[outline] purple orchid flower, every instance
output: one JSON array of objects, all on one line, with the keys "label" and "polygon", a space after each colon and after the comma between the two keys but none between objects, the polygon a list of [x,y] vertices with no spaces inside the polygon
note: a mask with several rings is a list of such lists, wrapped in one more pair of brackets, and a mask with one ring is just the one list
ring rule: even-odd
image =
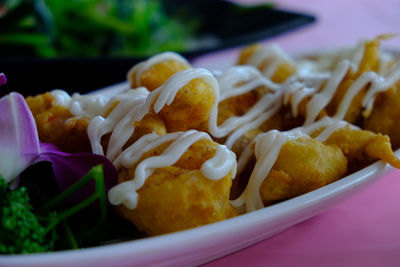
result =
[{"label": "purple orchid flower", "polygon": [[0,173],[7,182],[11,182],[16,177],[26,168],[34,163],[36,159],[40,154],[40,150],[39,141],[34,120],[32,115],[23,97],[17,93],[11,93],[0,99]]},{"label": "purple orchid flower", "polygon": [[0,73],[0,86],[6,84],[7,83],[7,79],[5,75],[3,74],[5,73]]},{"label": "purple orchid flower", "polygon": [[11,182],[25,169],[36,162],[43,161],[47,161],[51,162],[58,186],[63,191],[82,177],[94,166],[102,164],[103,168],[106,188],[108,190],[117,183],[117,172],[115,168],[109,160],[102,156],[89,153],[77,153],[71,154],[60,151],[55,145],[46,143],[39,142],[36,126],[32,113],[27,105],[23,96],[18,93],[11,93],[0,99],[0,173],[7,182]]}]

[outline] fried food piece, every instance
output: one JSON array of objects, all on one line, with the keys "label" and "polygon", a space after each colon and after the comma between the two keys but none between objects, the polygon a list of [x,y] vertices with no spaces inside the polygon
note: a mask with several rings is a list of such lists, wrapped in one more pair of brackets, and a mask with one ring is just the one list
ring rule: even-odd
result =
[{"label": "fried food piece", "polygon": [[40,113],[44,112],[52,107],[55,100],[55,99],[51,93],[48,92],[43,94],[35,96],[29,96],[25,99],[33,115],[36,115]]},{"label": "fried food piece", "polygon": [[400,117],[400,92],[397,85],[390,90],[382,93],[378,95],[371,116],[363,120],[363,128],[374,132],[384,134],[389,136],[393,149],[397,149],[400,148],[400,126],[398,120]]},{"label": "fried food piece", "polygon": [[239,157],[246,146],[251,143],[258,134],[272,130],[281,130],[282,128],[283,121],[282,117],[283,115],[282,113],[278,113],[274,115],[274,116],[263,123],[257,128],[249,131],[247,132],[243,135],[234,143],[232,147],[232,151],[236,154],[237,158]]},{"label": "fried food piece", "polygon": [[[328,115],[332,116],[336,113],[338,108],[343,100],[348,90],[355,81],[365,72],[369,71],[373,71],[377,72],[379,68],[379,45],[380,37],[379,37],[371,41],[367,41],[365,44],[365,50],[361,62],[357,71],[355,72],[350,69],[336,91],[331,101],[326,108]],[[347,121],[351,123],[356,123],[360,118],[363,110],[362,101],[365,95],[367,89],[367,85],[359,91],[353,99],[351,104],[344,118]]]},{"label": "fried food piece", "polygon": [[[296,67],[280,53],[271,54],[263,61],[262,61],[260,65],[256,66],[261,72],[265,72],[268,68],[270,66],[277,60],[281,60],[276,67],[276,68],[269,78],[274,82],[279,83],[283,83],[285,80],[296,72]],[[245,65],[250,63],[249,61],[254,54],[261,52],[262,46],[259,44],[255,44],[246,47],[241,51],[239,56],[238,63],[240,65]]]},{"label": "fried food piece", "polygon": [[388,136],[374,133],[370,131],[352,129],[348,126],[338,130],[331,135],[324,143],[338,146],[341,149],[348,160],[349,171],[354,172],[359,170],[362,168],[367,166],[373,162],[373,161],[381,159],[396,168],[400,168],[400,160],[394,154],[392,150],[390,140]]},{"label": "fried food piece", "polygon": [[117,207],[119,213],[124,217],[130,220],[142,231],[151,236],[168,233],[191,228],[226,219],[232,216],[234,212],[228,201],[231,178],[227,177],[217,181],[213,181],[203,177],[199,170],[186,170],[175,167],[167,167],[165,168],[156,170],[143,187],[138,192],[140,196],[138,206],[134,211],[130,210],[123,206]]},{"label": "fried food piece", "polygon": [[[266,94],[271,93],[270,89],[266,87],[259,87],[244,94],[228,98],[220,102],[218,108],[218,123],[220,126],[223,122],[232,117],[239,117],[244,115]],[[241,152],[258,134],[262,132],[266,132],[273,129],[281,130],[283,122],[282,117],[283,113],[277,113],[269,119],[264,122],[258,127],[247,132],[238,139],[233,145],[232,149],[239,158]],[[223,138],[219,140],[222,144],[227,138]]]},{"label": "fried food piece", "polygon": [[244,94],[228,98],[220,102],[218,106],[218,124],[220,124],[224,121],[230,117],[235,116],[240,116],[244,115],[247,111],[257,103],[266,92],[263,88],[257,88],[251,91]]},{"label": "fried food piece", "polygon": [[[167,133],[166,127],[162,119],[157,115],[153,113],[148,113],[150,114],[145,115],[143,119],[134,123],[135,125],[135,130],[132,135],[124,146],[123,150],[131,145],[141,137],[146,134],[155,133],[159,135],[163,135]],[[111,137],[111,132],[102,137],[101,142],[104,151],[106,151]]]},{"label": "fried food piece", "polygon": [[[156,169],[154,173],[148,178],[143,187],[138,190],[139,198],[138,205],[135,210],[131,210],[122,205],[116,206],[117,212],[134,223],[139,229],[149,235],[157,235],[186,229],[226,219],[236,215],[235,211],[232,207],[229,201],[229,193],[232,182],[232,178],[230,174],[217,181],[211,180],[203,176],[199,169],[205,161],[213,157],[216,152],[217,144],[209,140],[200,140],[191,146],[173,166]],[[135,167],[127,169],[123,169],[119,171],[119,178],[120,182],[133,179]],[[160,155],[170,143],[167,143],[145,153],[144,158]]]},{"label": "fried food piece", "polygon": [[265,206],[281,201],[292,198],[319,188],[340,179],[347,170],[347,161],[341,150],[336,145],[326,145],[319,141],[308,137],[302,137],[295,140],[288,140],[282,147],[278,157],[270,173],[262,183],[260,189],[260,193]]},{"label": "fried food piece", "polygon": [[252,55],[258,51],[261,47],[262,46],[258,43],[244,47],[240,52],[239,57],[237,63],[239,65],[246,65]]},{"label": "fried food piece", "polygon": [[135,122],[135,130],[133,134],[132,138],[135,142],[137,140],[141,137],[146,134],[155,133],[159,135],[163,135],[167,133],[165,124],[157,115],[153,113],[148,113],[142,120],[138,122]]},{"label": "fried food piece", "polygon": [[217,101],[214,89],[208,84],[201,79],[194,79],[179,90],[176,95],[171,105],[165,105],[158,114],[165,123],[168,132],[185,131],[191,129],[195,129],[201,131],[207,131],[210,114],[215,101]]},{"label": "fried food piece", "polygon": [[128,81],[130,82],[131,88],[136,88],[141,86],[145,87],[150,91],[154,90],[160,86],[174,74],[180,71],[190,68],[190,65],[183,61],[179,61],[175,59],[167,59],[159,62],[151,66],[147,69],[142,72],[139,79],[137,79],[137,73],[139,69],[134,67],[128,72]]},{"label": "fried food piece", "polygon": [[27,97],[26,101],[33,114],[37,127],[39,138],[42,142],[49,142],[55,144],[62,150],[66,152],[90,152],[91,148],[87,134],[87,129],[89,122],[89,118],[72,118],[73,116],[68,108],[58,105],[54,105],[55,99],[49,92],[44,94],[41,94],[34,97]]}]

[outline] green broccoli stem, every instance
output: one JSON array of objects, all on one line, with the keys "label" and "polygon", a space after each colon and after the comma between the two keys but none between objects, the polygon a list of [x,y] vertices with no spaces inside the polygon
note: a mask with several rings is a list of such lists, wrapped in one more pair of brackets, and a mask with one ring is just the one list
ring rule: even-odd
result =
[{"label": "green broccoli stem", "polygon": [[68,224],[64,219],[61,223],[61,226],[65,234],[65,236],[70,246],[70,249],[79,249],[79,246],[71,229]]},{"label": "green broccoli stem", "polygon": [[100,222],[104,221],[107,215],[107,204],[105,187],[102,167],[103,166],[99,165],[92,168],[85,176],[55,198],[42,207],[39,211],[42,214],[48,214],[58,206],[67,200],[71,196],[91,181],[94,180],[95,182],[95,192],[91,195],[81,202],[60,213],[55,216],[51,216],[43,219],[47,219],[49,222],[45,229],[47,233],[53,229],[57,224],[87,207],[93,203],[98,199],[100,206]]}]

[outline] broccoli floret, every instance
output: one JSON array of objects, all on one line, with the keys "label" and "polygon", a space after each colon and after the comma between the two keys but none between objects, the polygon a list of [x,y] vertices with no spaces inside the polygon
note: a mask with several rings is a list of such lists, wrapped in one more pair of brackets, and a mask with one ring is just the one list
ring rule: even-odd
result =
[{"label": "broccoli floret", "polygon": [[[108,237],[102,233],[106,230],[107,210],[106,192],[102,166],[99,165],[94,167],[85,175],[73,185],[52,199],[47,201],[42,207],[35,209],[35,213],[30,201],[28,193],[32,193],[30,187],[21,186],[15,190],[10,190],[5,180],[0,176],[0,254],[8,254],[29,253],[50,251],[64,249],[75,249],[84,246],[92,245],[97,242],[102,242],[103,237]],[[73,205],[66,200],[74,194],[94,180],[94,192],[83,200]],[[95,219],[95,214],[87,223],[88,227],[82,233],[83,228],[81,228],[83,218],[88,219],[87,215],[99,213],[100,217]],[[94,212],[88,208],[96,202],[98,202],[98,209]],[[73,224],[76,229],[72,229],[69,225],[69,220]],[[80,236],[75,236],[75,231]],[[75,227],[76,222],[79,227]]]},{"label": "broccoli floret", "polygon": [[0,175],[0,254],[6,254],[29,253],[49,251],[53,250],[55,238],[54,234],[47,235],[45,227],[41,225],[38,219],[33,212],[33,208],[29,202],[29,196],[25,187],[21,187],[15,190],[10,190],[5,180]]}]

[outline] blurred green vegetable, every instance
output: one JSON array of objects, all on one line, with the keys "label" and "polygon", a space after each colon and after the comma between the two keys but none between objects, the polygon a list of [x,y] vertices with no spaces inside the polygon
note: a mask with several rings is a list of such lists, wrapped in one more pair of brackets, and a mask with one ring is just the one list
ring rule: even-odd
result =
[{"label": "blurred green vegetable", "polygon": [[195,18],[191,21],[183,22],[166,14],[162,1],[158,0],[68,0],[7,0],[0,3],[0,57],[23,56],[37,56],[49,58],[53,57],[80,56],[94,57],[99,56],[145,56],[157,52],[169,50],[182,51],[187,47],[191,40],[195,29],[198,24]]},{"label": "blurred green vegetable", "polygon": [[[60,194],[53,197],[52,191],[48,192],[48,184],[41,185],[39,179],[27,179],[24,184],[15,190],[11,190],[4,179],[0,175],[0,254],[13,254],[42,252],[55,250],[72,249],[110,242],[120,239],[119,235],[122,230],[126,238],[131,239],[137,237],[136,229],[130,222],[126,222],[112,216],[108,216],[106,194],[102,166],[100,165],[92,168],[84,177]],[[83,200],[75,204],[71,204],[66,200],[92,182],[95,188],[93,193]],[[47,203],[38,209],[34,207],[43,203]],[[98,208],[90,205],[99,202]],[[43,177],[47,184],[49,179]]]},{"label": "blurred green vegetable", "polygon": [[[21,187],[13,191],[9,189],[5,180],[0,175],[0,254],[9,254],[26,253],[41,252],[53,250],[54,244],[56,238],[55,234],[47,235],[48,232],[33,212],[33,209],[30,203],[28,194],[25,187]],[[54,216],[52,213],[50,217]]]}]

